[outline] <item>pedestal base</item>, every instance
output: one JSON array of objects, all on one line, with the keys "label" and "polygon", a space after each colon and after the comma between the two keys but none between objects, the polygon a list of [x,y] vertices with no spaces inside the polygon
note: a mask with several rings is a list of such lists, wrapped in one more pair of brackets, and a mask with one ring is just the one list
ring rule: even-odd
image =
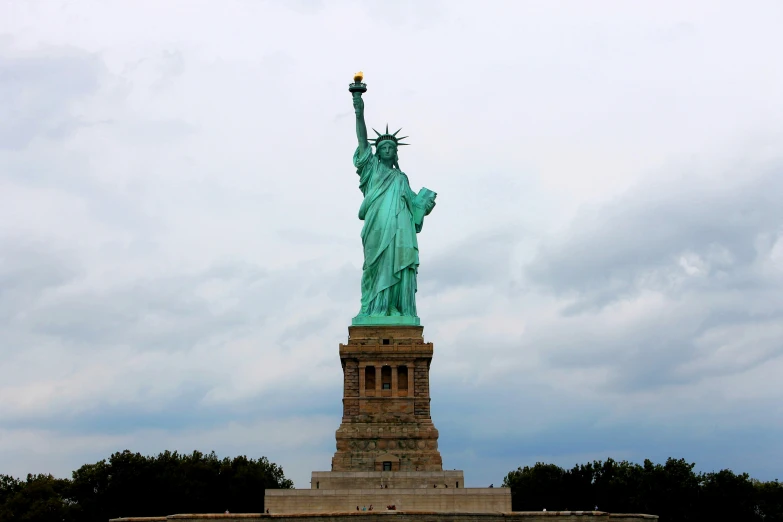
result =
[{"label": "pedestal base", "polygon": [[[427,488],[422,489],[360,489],[338,490],[267,490],[265,496],[265,504],[273,514],[335,513],[340,512],[356,513],[356,507],[369,509],[373,505],[373,511],[391,513],[403,511],[419,511],[461,513],[494,513],[509,512],[511,508],[510,490],[506,488]],[[386,510],[390,506],[395,506],[393,511]]]},{"label": "pedestal base", "polygon": [[265,494],[265,506],[273,513],[321,513],[351,511],[372,505],[374,510],[386,511],[388,506],[394,506],[395,510],[477,513],[502,512],[511,511],[510,488],[465,488],[463,470],[447,471],[401,472],[312,472],[310,490],[267,490]]},{"label": "pedestal base", "polygon": [[343,472],[313,471],[311,475],[311,489],[331,490],[354,489],[455,489],[465,488],[464,474],[462,470],[446,471],[394,472],[383,471],[379,472]]}]

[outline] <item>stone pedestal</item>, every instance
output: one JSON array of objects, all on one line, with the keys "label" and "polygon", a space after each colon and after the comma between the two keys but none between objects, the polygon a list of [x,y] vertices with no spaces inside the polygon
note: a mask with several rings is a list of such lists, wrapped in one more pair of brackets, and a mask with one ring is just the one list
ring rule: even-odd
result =
[{"label": "stone pedestal", "polygon": [[438,434],[430,415],[429,370],[433,355],[433,344],[423,341],[423,327],[411,325],[355,325],[350,327],[348,343],[339,345],[339,353],[344,377],[342,422],[336,432],[336,451],[332,460],[332,471],[313,472],[310,490],[266,490],[265,503],[272,513],[306,513],[351,512],[358,506],[374,506],[379,510],[393,505],[395,510],[447,512],[507,512],[511,510],[510,490],[503,488],[465,488],[463,471],[444,471],[438,447]]},{"label": "stone pedestal", "polygon": [[339,352],[344,377],[343,410],[342,422],[336,433],[337,450],[332,460],[332,471],[442,471],[442,461],[438,448],[438,435],[430,416],[429,370],[433,354],[433,343],[424,343],[421,326],[351,326],[348,343],[340,345]]}]

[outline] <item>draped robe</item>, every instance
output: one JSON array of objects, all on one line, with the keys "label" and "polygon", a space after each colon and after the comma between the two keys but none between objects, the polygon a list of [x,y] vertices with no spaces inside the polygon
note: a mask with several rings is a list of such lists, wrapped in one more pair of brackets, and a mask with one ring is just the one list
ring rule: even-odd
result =
[{"label": "draped robe", "polygon": [[421,229],[421,223],[415,224],[412,209],[415,193],[411,190],[407,176],[401,170],[386,166],[374,155],[368,143],[362,153],[358,147],[354,155],[354,164],[360,178],[359,187],[364,196],[359,212],[359,219],[364,221],[361,236],[364,249],[364,260],[361,287],[362,294],[360,316],[403,316],[416,317],[415,295],[416,291],[416,277],[419,263],[417,234]]}]

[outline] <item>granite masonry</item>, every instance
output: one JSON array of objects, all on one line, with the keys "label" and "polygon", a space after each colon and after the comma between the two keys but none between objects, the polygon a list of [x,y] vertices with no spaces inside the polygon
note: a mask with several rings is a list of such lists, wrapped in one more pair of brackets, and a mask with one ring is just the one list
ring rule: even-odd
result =
[{"label": "granite masonry", "polygon": [[336,434],[336,448],[330,471],[316,471],[312,473],[310,490],[266,490],[265,505],[271,513],[318,513],[355,511],[357,507],[373,506],[380,511],[394,505],[394,510],[477,513],[507,512],[511,510],[510,490],[503,488],[466,488],[463,471],[444,471],[438,445],[439,434],[430,415],[429,371],[433,356],[433,344],[423,341],[423,326],[350,326],[348,344],[340,344],[339,352],[343,373],[343,417]]}]

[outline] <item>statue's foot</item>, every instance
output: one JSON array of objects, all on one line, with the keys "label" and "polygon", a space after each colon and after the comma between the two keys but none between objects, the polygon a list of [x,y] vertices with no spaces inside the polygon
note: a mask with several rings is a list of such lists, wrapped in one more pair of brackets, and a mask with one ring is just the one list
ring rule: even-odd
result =
[{"label": "statue's foot", "polygon": [[389,316],[397,317],[402,316],[401,312],[394,307],[392,307],[389,311]]}]

